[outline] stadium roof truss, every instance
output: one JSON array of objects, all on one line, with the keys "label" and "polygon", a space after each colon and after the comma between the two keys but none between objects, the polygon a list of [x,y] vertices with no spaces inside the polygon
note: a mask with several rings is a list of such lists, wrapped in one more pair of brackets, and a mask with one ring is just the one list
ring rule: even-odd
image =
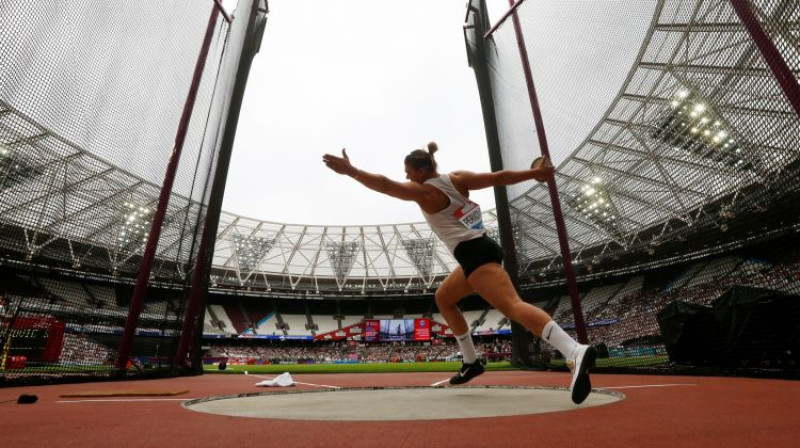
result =
[{"label": "stadium roof truss", "polygon": [[[113,273],[138,271],[138,260],[150,227],[150,218],[161,188],[108,163],[65,139],[50,132],[7,104],[0,102],[0,189],[0,221],[5,249],[20,253],[29,262],[39,256],[48,257],[67,263],[75,268],[92,266]],[[192,246],[192,232],[187,232],[185,224],[196,222],[201,206],[175,194],[170,202],[157,255],[161,263],[156,268],[157,276],[169,264],[174,266],[187,258]],[[169,275],[176,274],[170,267]]]},{"label": "stadium roof truss", "polygon": [[[359,293],[431,288],[453,269],[455,262],[442,243],[438,241],[427,224],[421,223],[363,226],[318,226],[271,223],[223,213],[213,263],[217,285],[234,284],[245,287],[319,292],[332,291]],[[239,235],[275,242],[260,256],[253,275],[243,274],[237,262],[236,241]],[[491,212],[485,214],[485,221],[492,223],[497,219]]]},{"label": "stadium roof truss", "polygon": [[[705,216],[703,205],[721,201],[725,203],[725,218],[735,216],[737,211],[763,210],[762,199],[741,194],[747,188],[787,180],[782,177],[788,166],[797,163],[800,122],[727,0],[705,0],[694,2],[659,2],[636,64],[603,118],[580,145],[558,168],[558,179],[570,243],[576,263],[580,263],[583,250],[603,245],[602,256],[650,243],[639,239],[638,232],[662,226],[658,238],[668,239],[676,221],[685,224],[680,231],[719,221],[718,216]],[[559,266],[560,256],[551,249],[559,247],[547,189],[537,185],[511,202],[515,232],[541,244],[516,244],[523,260],[537,260],[540,270]],[[762,18],[768,17],[778,46],[799,74],[800,52],[798,44],[800,7],[796,1],[785,0],[778,2],[754,1],[755,8]],[[597,218],[598,207],[609,208],[613,224]]]}]

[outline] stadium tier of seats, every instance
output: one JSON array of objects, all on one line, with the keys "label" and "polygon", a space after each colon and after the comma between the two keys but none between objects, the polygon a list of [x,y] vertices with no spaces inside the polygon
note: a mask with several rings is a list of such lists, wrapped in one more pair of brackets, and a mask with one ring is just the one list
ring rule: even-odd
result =
[{"label": "stadium tier of seats", "polygon": [[317,329],[316,333],[321,334],[328,333],[339,329],[339,321],[332,316],[312,316],[313,322],[317,325],[318,331]]},{"label": "stadium tier of seats", "polygon": [[[598,284],[583,291],[582,304],[590,341],[605,344],[612,352],[650,344],[654,350],[663,352],[663,345],[655,343],[660,333],[657,315],[666,305],[678,300],[708,306],[733,286],[750,286],[794,293],[800,290],[800,256],[788,256],[774,262],[740,256],[725,256],[673,269],[673,276],[640,274],[608,284]],[[54,317],[79,315],[85,317],[82,323],[68,322],[60,363],[92,362],[102,363],[113,357],[116,341],[109,335],[119,334],[128,310],[126,306],[118,304],[118,288],[74,279],[7,275],[3,295],[9,312],[46,314]],[[212,295],[205,314],[204,334],[210,337],[226,337],[249,334],[299,336],[307,338],[359,323],[373,309],[396,308],[393,314],[380,313],[369,316],[374,319],[417,318],[425,316],[419,312],[404,312],[396,303],[380,304],[352,300],[341,306],[351,312],[361,310],[358,314],[320,314],[316,312],[319,301],[310,301],[304,305],[290,299],[266,300]],[[421,344],[372,344],[354,348],[336,342],[331,348],[322,343],[315,347],[294,347],[287,351],[274,347],[268,348],[256,347],[250,352],[238,352],[236,347],[220,348],[222,355],[238,359],[254,357],[261,359],[303,359],[315,362],[340,361],[383,362],[446,358],[454,354],[452,343],[445,340],[444,347]],[[500,338],[490,343],[504,343],[498,332],[509,328],[509,322],[503,315],[478,298],[462,301],[464,316],[474,334]],[[148,325],[148,318],[170,314],[173,322],[178,322],[178,299],[167,292],[156,292],[141,316],[140,333],[154,335],[174,334],[175,328],[158,328]],[[568,326],[573,321],[569,297],[555,296],[538,303],[540,307],[552,310],[557,321]],[[409,304],[408,309],[428,309],[431,302],[421,301],[419,306]],[[433,312],[433,321],[445,323],[443,315]],[[318,307],[329,312],[340,308],[328,305]],[[41,297],[46,300],[25,301],[30,296]],[[307,328],[310,320],[317,327]]]},{"label": "stadium tier of seats", "polygon": [[306,315],[302,315],[284,314],[282,312],[281,317],[283,321],[288,327],[288,334],[295,336],[312,336],[312,332],[306,328],[308,323]]},{"label": "stadium tier of seats", "polygon": [[362,321],[363,319],[363,315],[354,316],[352,315],[345,315],[341,321],[340,319],[340,324],[341,328],[345,328],[349,326],[354,325]]}]

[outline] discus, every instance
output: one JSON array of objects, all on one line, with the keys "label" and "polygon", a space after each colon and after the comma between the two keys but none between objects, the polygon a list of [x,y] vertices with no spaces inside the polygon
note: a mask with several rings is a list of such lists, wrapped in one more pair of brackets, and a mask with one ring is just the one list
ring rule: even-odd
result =
[{"label": "discus", "polygon": [[531,169],[536,169],[540,168],[546,164],[546,163],[550,163],[549,159],[545,156],[540,156],[536,158],[535,158],[532,163],[531,165]]}]

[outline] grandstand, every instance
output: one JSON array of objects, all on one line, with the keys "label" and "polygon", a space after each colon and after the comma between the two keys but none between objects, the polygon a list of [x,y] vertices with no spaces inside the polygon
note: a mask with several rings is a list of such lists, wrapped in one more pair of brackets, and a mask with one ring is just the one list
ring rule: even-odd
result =
[{"label": "grandstand", "polygon": [[[800,282],[800,260],[794,247],[796,237],[784,241],[783,251],[769,251],[771,260],[747,258],[752,251],[763,253],[756,246],[703,261],[674,266],[668,275],[662,270],[618,276],[599,282],[588,282],[580,289],[591,342],[604,343],[613,354],[628,353],[632,343],[645,337],[658,353],[665,353],[656,315],[667,303],[677,300],[703,305],[713,304],[728,289],[735,286],[748,286],[783,291],[796,291]],[[423,318],[432,307],[430,295],[413,295],[401,300],[367,300],[345,296],[308,300],[288,298],[263,299],[212,294],[204,322],[204,335],[211,338],[232,337],[259,340],[273,336],[310,341],[314,335],[334,332],[342,328],[361,323],[365,319]],[[129,295],[128,289],[66,277],[12,275],[7,280],[5,293],[12,309],[19,304],[25,310],[48,314],[64,321],[74,321],[78,315],[83,324],[68,324],[60,363],[77,363],[81,347],[91,348],[99,365],[107,363],[118,337],[112,337],[126,317],[125,307],[117,304],[117,294]],[[489,308],[476,296],[462,302],[464,315],[475,335],[498,337],[501,341],[508,337],[507,320],[496,310]],[[546,309],[555,306],[553,314],[563,325],[572,325],[568,299],[558,293],[548,296],[546,288],[531,288],[525,293],[534,298]],[[164,316],[146,310],[142,314],[141,335],[164,335],[170,332],[163,328]],[[170,293],[163,291],[153,295],[152,309],[166,309],[163,299]],[[392,350],[378,350],[357,358],[378,360],[379,353],[391,357],[398,353]],[[292,353],[297,346],[271,346],[272,356],[281,357],[284,349]],[[26,296],[48,297],[48,303],[26,303],[17,299]],[[445,323],[441,314],[432,312],[433,322]],[[420,352],[403,351],[405,358],[412,359]],[[427,348],[425,358],[437,358]],[[168,316],[167,321],[176,322],[178,316]],[[334,358],[344,358],[350,355],[338,353]],[[263,359],[256,354],[246,358]],[[764,249],[774,249],[772,242]]]}]

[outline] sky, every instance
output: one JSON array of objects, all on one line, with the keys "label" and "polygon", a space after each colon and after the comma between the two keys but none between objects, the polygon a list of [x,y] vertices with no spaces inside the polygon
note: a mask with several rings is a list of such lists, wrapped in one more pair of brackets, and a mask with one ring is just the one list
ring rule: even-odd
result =
[{"label": "sky", "polygon": [[[320,162],[324,153],[339,154],[345,146],[352,163],[358,168],[404,182],[403,159],[411,150],[421,148],[431,140],[438,143],[437,161],[443,173],[457,170],[490,171],[489,161],[475,76],[467,61],[463,32],[466,2],[453,0],[339,0],[269,0],[269,15],[261,50],[253,62],[242,108],[223,205],[226,212],[267,221],[300,224],[355,225],[405,223],[423,221],[418,206],[370,191],[350,178],[333,173]],[[486,210],[495,208],[492,188],[475,192],[470,196]],[[225,1],[229,9],[235,1]]]}]

